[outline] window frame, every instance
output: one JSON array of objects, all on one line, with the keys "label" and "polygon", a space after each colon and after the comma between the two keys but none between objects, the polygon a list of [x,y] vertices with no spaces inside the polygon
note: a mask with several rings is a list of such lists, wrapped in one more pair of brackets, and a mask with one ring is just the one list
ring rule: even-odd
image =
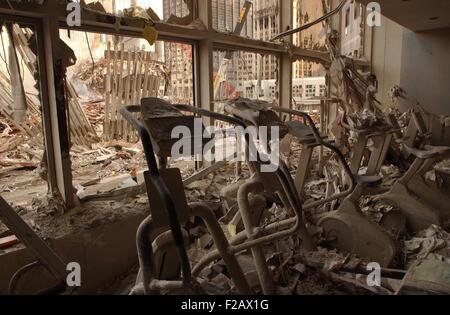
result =
[{"label": "window frame", "polygon": [[[164,22],[155,22],[153,26],[158,33],[158,40],[165,40],[189,44],[193,46],[193,101],[196,106],[211,109],[211,104],[214,100],[212,95],[213,73],[212,65],[213,47],[237,50],[253,51],[259,53],[277,55],[279,61],[277,83],[279,105],[285,107],[292,107],[292,61],[302,59],[325,64],[329,62],[329,55],[325,52],[315,52],[296,47],[288,47],[280,42],[270,42],[222,33],[215,31],[212,26],[211,0],[193,0],[193,19],[200,19],[206,27],[205,29],[196,29]],[[14,3],[14,11],[4,2],[0,2],[0,14],[21,18],[34,18],[44,31],[41,49],[45,50],[45,56],[41,56],[39,62],[47,72],[46,76],[52,79],[54,56],[57,52],[58,34],[60,29],[69,29],[67,22],[67,11],[65,3],[57,1],[47,1],[42,4],[34,4]],[[69,207],[71,207],[71,198],[69,193],[72,189],[70,161],[66,159],[61,162],[61,152],[70,152],[70,146],[55,136],[67,134],[67,126],[60,126],[60,130],[53,130],[56,119],[54,112],[50,113],[44,113],[45,127],[46,132],[55,135],[46,140],[46,147],[48,154],[59,159],[54,168],[49,168],[49,177],[54,178],[60,192]],[[143,38],[143,32],[146,22],[136,19],[121,19],[109,14],[104,15],[100,14],[82,14],[81,25],[70,27],[70,30],[91,32],[132,37]],[[293,1],[278,0],[278,22],[279,30],[292,28],[293,20]],[[50,79],[48,89],[46,104],[53,108],[56,104],[55,87],[54,82]],[[291,37],[286,37],[285,42],[292,42]],[[110,22],[115,19],[116,23]]]}]

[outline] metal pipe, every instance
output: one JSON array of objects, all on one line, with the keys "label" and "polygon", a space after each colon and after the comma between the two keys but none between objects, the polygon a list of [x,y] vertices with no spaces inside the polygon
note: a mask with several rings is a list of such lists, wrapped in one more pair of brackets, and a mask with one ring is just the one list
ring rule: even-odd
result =
[{"label": "metal pipe", "polygon": [[[253,177],[245,183],[239,188],[237,200],[238,201],[239,209],[248,239],[253,241],[257,236],[257,232],[255,224],[253,221],[252,210],[249,201],[249,194],[252,192],[258,193],[264,190],[263,184],[257,178]],[[265,295],[271,295],[275,294],[275,289],[272,276],[267,265],[265,256],[263,250],[260,246],[253,246],[251,250],[262,290]]]},{"label": "metal pipe", "polygon": [[138,255],[139,267],[140,267],[139,272],[142,278],[144,293],[146,295],[150,294],[150,285],[153,280],[154,274],[154,263],[152,246],[151,237],[151,233],[153,222],[151,216],[149,216],[143,220],[137,230],[136,239],[136,243]]},{"label": "metal pipe", "polygon": [[[293,217],[279,222],[273,223],[259,230],[258,234],[268,233],[271,235],[260,236],[254,240],[250,240],[249,241],[245,230],[234,236],[230,241],[231,246],[231,251],[234,253],[238,253],[242,251],[247,250],[254,246],[263,245],[270,242],[273,242],[298,233],[297,217]],[[220,253],[216,250],[209,253],[200,260],[194,267],[192,273],[196,276],[211,262],[220,258]],[[286,228],[292,225],[295,225],[288,230],[284,230],[276,233],[272,232]]]},{"label": "metal pipe", "polygon": [[40,261],[35,261],[33,262],[28,264],[22,267],[14,273],[10,280],[8,288],[8,292],[11,296],[16,294],[15,290],[20,279],[24,274],[30,270],[43,265]]},{"label": "metal pipe", "polygon": [[309,28],[328,19],[332,16],[340,12],[343,7],[347,1],[348,0],[343,0],[336,9],[309,23],[294,29],[286,31],[272,38],[270,41],[274,41],[281,38],[300,32]]}]

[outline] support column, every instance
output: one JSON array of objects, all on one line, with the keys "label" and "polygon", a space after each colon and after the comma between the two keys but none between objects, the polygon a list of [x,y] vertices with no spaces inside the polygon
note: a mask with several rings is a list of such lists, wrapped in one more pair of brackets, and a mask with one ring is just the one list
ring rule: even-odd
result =
[{"label": "support column", "polygon": [[[195,48],[194,60],[196,76],[195,78],[196,82],[195,87],[196,103],[195,105],[207,110],[214,111],[214,89],[213,84],[214,80],[213,73],[213,46],[211,40],[200,40]],[[209,32],[209,38],[213,28],[212,23],[212,5],[210,0],[197,0],[198,10],[198,16],[203,22]],[[206,126],[213,125],[214,121],[209,118],[204,118],[203,122]],[[204,161],[200,165],[207,166],[211,164]]]},{"label": "support column", "polygon": [[74,203],[71,168],[69,130],[67,120],[67,102],[65,96],[64,81],[65,71],[64,64],[61,59],[58,59],[59,33],[58,21],[57,17],[47,16],[42,21],[42,32],[38,41],[41,43],[39,53],[41,76],[41,82],[44,132],[47,152],[49,186],[52,193],[59,193],[63,199],[67,208],[73,207]]},{"label": "support column", "polygon": [[[214,97],[213,80],[214,82],[213,73],[213,46],[211,40],[200,40],[195,50],[196,52],[194,61],[196,65],[196,93],[197,105],[200,105],[203,109],[212,110],[214,109]],[[198,11],[199,17],[207,27],[208,31],[212,31],[212,10],[211,1],[205,0],[198,0]]]},{"label": "support column", "polygon": [[[291,108],[292,106],[292,60],[291,56],[287,53],[283,53],[280,57],[279,95],[280,107]],[[279,10],[280,22],[280,31],[284,31],[292,28],[293,14],[293,6],[292,1],[279,0],[279,4],[280,8]],[[292,43],[292,36],[284,38],[286,42]]]}]

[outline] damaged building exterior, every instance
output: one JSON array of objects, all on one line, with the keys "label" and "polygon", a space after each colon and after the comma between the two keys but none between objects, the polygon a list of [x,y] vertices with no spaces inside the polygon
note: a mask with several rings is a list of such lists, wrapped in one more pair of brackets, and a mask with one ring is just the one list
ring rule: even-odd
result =
[{"label": "damaged building exterior", "polygon": [[0,3],[0,295],[57,294],[256,296],[247,303],[210,303],[178,298],[172,307],[177,310],[251,309],[267,310],[272,301],[260,297],[280,295],[427,295],[450,294],[450,89],[450,4],[445,0],[415,1],[385,0],[113,0],[109,1],[11,0]]}]

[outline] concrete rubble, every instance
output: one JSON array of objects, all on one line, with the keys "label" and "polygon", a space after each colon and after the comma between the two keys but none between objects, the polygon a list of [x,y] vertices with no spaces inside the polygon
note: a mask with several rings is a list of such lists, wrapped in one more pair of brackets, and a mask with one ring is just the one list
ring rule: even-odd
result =
[{"label": "concrete rubble", "polygon": [[[192,292],[175,281],[171,288],[169,279],[153,279],[147,284],[144,279],[148,275],[139,246],[156,252],[150,266],[162,274],[179,276],[184,259],[174,258],[160,266],[161,256],[177,257],[177,251],[186,250],[195,280],[189,290],[202,293],[226,295],[247,292],[262,294],[296,295],[347,294],[387,295],[408,294],[450,294],[450,215],[447,202],[450,191],[450,148],[441,136],[449,124],[449,117],[440,117],[442,129],[439,136],[434,134],[433,125],[421,123],[434,115],[418,108],[402,113],[384,108],[376,98],[378,80],[341,56],[337,50],[336,33],[328,32],[326,41],[330,60],[328,71],[331,76],[331,99],[338,104],[335,117],[318,131],[315,126],[324,123],[318,112],[303,113],[277,112],[277,107],[265,101],[238,98],[228,101],[221,110],[208,115],[223,115],[252,126],[281,126],[284,133],[280,148],[283,166],[280,177],[261,174],[251,162],[240,164],[236,160],[200,165],[191,158],[172,159],[165,145],[169,120],[176,118],[189,127],[193,118],[185,105],[172,105],[160,99],[143,97],[141,121],[150,135],[147,139],[130,128],[130,132],[140,141],[112,140],[105,136],[105,74],[110,65],[104,57],[93,65],[89,62],[73,65],[67,87],[71,106],[82,118],[71,131],[74,140],[69,150],[76,206],[68,212],[61,196],[48,194],[46,155],[40,119],[17,121],[8,111],[13,102],[0,96],[0,151],[0,194],[42,240],[60,238],[120,222],[131,216],[139,218],[138,245],[140,272],[137,264],[103,292],[119,294],[158,292],[163,294]],[[0,223],[0,256],[24,248],[24,243],[4,224]],[[381,265],[381,282],[379,286],[369,286],[371,255],[379,248],[392,251]],[[151,9],[134,8],[120,12],[125,22],[162,23]],[[205,26],[190,13],[184,18],[170,16],[170,23],[186,29],[205,30]],[[153,177],[161,178],[177,212],[179,233],[168,233],[175,230],[169,207]],[[145,101],[160,102],[168,113],[158,112],[151,115],[145,111]],[[101,5],[90,4],[84,9],[101,19],[110,17]],[[156,61],[152,70],[164,77],[170,76],[168,65]],[[23,105],[29,104],[28,110],[40,117],[39,105],[31,98],[23,99]],[[407,96],[399,86],[392,89],[392,100],[404,100]],[[154,239],[147,247],[139,243],[144,223],[150,226],[141,240]],[[0,89],[8,90],[8,80],[0,76]],[[207,111],[191,108],[193,114],[208,117]],[[289,229],[296,231],[278,238],[273,237]],[[304,250],[310,240],[316,250]],[[243,275],[243,282],[236,281],[236,275]],[[41,134],[33,136],[35,126]],[[184,1],[191,9],[193,1]],[[296,199],[289,194],[295,189]],[[86,129],[78,134],[77,127]],[[37,70],[27,67],[32,74]]]},{"label": "concrete rubble", "polygon": [[[297,238],[291,237],[265,247],[266,258],[279,294],[340,294],[351,293],[374,294],[394,294],[399,287],[398,278],[383,278],[383,286],[375,290],[365,285],[364,274],[359,274],[363,261],[354,257],[344,256],[324,248],[320,249],[323,257],[317,259],[322,265],[318,268],[317,263],[299,255],[299,242]],[[139,204],[144,210],[147,204],[145,194],[145,185],[142,173],[145,168],[142,145],[116,141],[95,144],[89,149],[74,146],[72,152],[73,170],[76,175],[75,188],[83,208],[94,202],[103,210],[124,199],[131,200],[124,203],[130,209]],[[0,158],[3,167],[0,176],[8,181],[2,181],[1,190],[6,197],[17,195],[19,213],[41,235],[58,234],[66,228],[58,225],[54,226],[60,206],[46,196],[45,187],[25,204],[20,192],[27,193],[27,186],[23,186],[23,181],[33,178],[44,187],[46,183],[39,177],[42,149],[31,144],[27,137],[11,127],[4,120],[1,141],[2,151]],[[388,230],[398,242],[400,253],[391,267],[405,272],[419,260],[433,259],[442,263],[448,263],[450,250],[448,233],[438,226],[433,226],[426,230],[411,234],[403,226]],[[235,176],[235,166],[231,163],[210,174],[191,182],[185,186],[187,199],[192,202],[202,200],[208,203],[225,230],[231,219],[229,212],[237,213],[231,201],[225,203],[220,191],[248,175],[248,169],[244,168],[240,178]],[[305,200],[319,200],[325,197],[329,184],[338,187],[342,175],[339,167],[330,155],[322,173],[314,166],[305,187]],[[210,293],[228,294],[235,291],[234,283],[227,277],[227,271],[220,263],[211,265],[200,274],[200,279],[215,284]],[[211,237],[199,222],[192,222],[190,227],[192,243],[189,253],[193,264],[214,248]],[[375,200],[371,195],[362,195],[359,202],[364,215],[378,224],[382,224],[385,215],[397,211],[395,204]],[[405,173],[399,166],[385,165],[381,168],[382,190],[388,189]],[[96,214],[84,223],[77,218],[65,217],[71,229],[77,229],[72,223],[81,228],[95,227],[103,222],[101,211],[89,211]],[[288,212],[274,203],[263,222],[262,226],[288,218]],[[259,282],[250,256],[239,256],[242,266],[248,265],[246,275],[254,281],[255,288]],[[436,166],[432,179],[442,187],[447,180],[438,178],[437,173],[448,173],[447,162],[443,161]],[[194,174],[191,161],[179,161],[174,164],[181,169],[185,180]],[[289,149],[290,166],[298,165],[297,157],[302,148],[294,140]],[[307,228],[320,240],[323,230],[318,226],[311,225]],[[328,211],[336,206],[331,202],[313,210],[317,213]],[[406,291],[422,289],[415,286],[407,286]],[[330,254],[334,262],[328,262]],[[108,216],[108,220],[118,220]],[[357,260],[349,265],[353,258]],[[313,159],[319,158],[316,154]]]}]

